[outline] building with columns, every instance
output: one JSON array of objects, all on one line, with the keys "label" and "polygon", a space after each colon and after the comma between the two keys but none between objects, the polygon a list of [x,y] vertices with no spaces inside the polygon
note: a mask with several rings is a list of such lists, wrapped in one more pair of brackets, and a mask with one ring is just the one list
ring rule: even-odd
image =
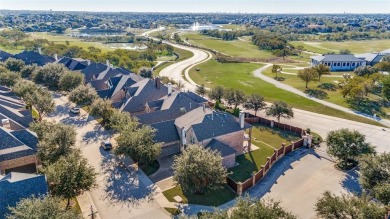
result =
[{"label": "building with columns", "polygon": [[361,66],[365,66],[367,65],[367,61],[363,59],[359,58],[352,54],[324,54],[326,55],[316,56],[312,56],[311,59],[311,67],[313,67],[322,64],[328,66],[330,69],[330,71],[352,71],[356,68]]}]

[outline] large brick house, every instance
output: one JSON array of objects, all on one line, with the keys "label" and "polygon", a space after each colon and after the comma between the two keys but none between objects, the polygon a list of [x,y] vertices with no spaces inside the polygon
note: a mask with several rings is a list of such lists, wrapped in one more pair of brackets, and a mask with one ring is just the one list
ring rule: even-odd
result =
[{"label": "large brick house", "polygon": [[246,137],[245,130],[250,130],[252,126],[244,122],[244,114],[240,114],[240,119],[235,117],[228,113],[214,110],[206,106],[207,100],[191,92],[186,92],[172,91],[168,84],[168,95],[158,100],[146,102],[144,112],[136,115],[140,123],[149,125],[156,130],[155,141],[163,143],[161,157],[179,153],[182,148],[189,144],[199,144],[211,149],[220,152],[223,159],[223,165],[227,167],[231,167],[235,165],[235,156],[241,154],[248,149],[243,145],[250,146],[250,139]]},{"label": "large brick house", "polygon": [[36,156],[38,140],[36,134],[28,130],[29,123],[33,121],[30,110],[26,110],[24,103],[7,88],[3,87],[0,87],[0,174],[8,173],[12,171],[32,173],[36,171],[36,165],[40,162]]}]

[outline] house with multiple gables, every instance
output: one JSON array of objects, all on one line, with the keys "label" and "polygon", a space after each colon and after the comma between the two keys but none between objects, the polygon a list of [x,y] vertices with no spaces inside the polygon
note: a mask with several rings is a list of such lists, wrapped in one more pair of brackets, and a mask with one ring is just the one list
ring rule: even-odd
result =
[{"label": "house with multiple gables", "polygon": [[245,152],[251,144],[250,139],[251,130],[252,126],[244,121],[245,114],[241,113],[239,118],[225,112],[217,111],[208,107],[208,101],[202,97],[192,92],[188,92],[174,91],[171,84],[167,84],[167,94],[159,99],[146,102],[142,112],[139,112],[135,115],[140,123],[149,125],[156,130],[155,141],[163,143],[162,150],[160,157],[163,157],[179,153],[182,148],[189,144],[200,144],[207,148],[218,151],[221,155],[223,159],[223,165],[227,167],[231,167],[235,165],[235,157]]},{"label": "house with multiple gables", "polygon": [[377,53],[367,53],[352,55],[354,54],[327,54],[316,56],[311,56],[311,67],[313,67],[322,64],[328,66],[330,69],[330,71],[352,71],[361,66],[373,66],[378,63],[382,61],[383,57],[390,54],[390,49]]},{"label": "house with multiple gables", "polygon": [[27,129],[29,127],[29,123],[33,121],[31,111],[26,109],[25,105],[21,99],[17,97],[7,88],[0,86],[0,161],[0,174],[5,174],[13,171],[31,173],[36,172],[36,167],[39,163],[36,153],[37,151],[38,140],[36,134]]},{"label": "house with multiple gables", "polygon": [[8,207],[15,207],[20,200],[26,198],[30,198],[31,196],[38,197],[42,196],[47,195],[48,191],[48,187],[46,177],[43,175],[12,172],[4,176],[0,175],[0,218],[5,218],[5,215],[9,213]]}]

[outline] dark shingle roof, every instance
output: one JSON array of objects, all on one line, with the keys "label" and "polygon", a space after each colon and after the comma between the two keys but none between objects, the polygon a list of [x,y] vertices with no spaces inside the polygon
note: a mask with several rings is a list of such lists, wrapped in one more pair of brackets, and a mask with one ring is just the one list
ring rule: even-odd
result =
[{"label": "dark shingle roof", "polygon": [[360,62],[365,61],[356,57],[352,54],[326,54],[322,56],[313,56],[312,58],[318,61],[325,62]]},{"label": "dark shingle roof", "polygon": [[149,79],[150,78],[146,78],[129,87],[129,91],[130,95],[132,95],[125,103],[122,107],[122,110],[125,111],[132,113],[136,112],[140,112],[145,110],[145,104],[150,101],[157,100],[167,95],[168,89],[167,87],[160,84],[160,88],[157,88],[155,80]]},{"label": "dark shingle roof", "polygon": [[229,156],[227,155],[235,154],[236,152],[233,148],[228,145],[221,142],[216,139],[212,139],[206,147],[206,148],[210,148],[212,150],[220,152],[222,157]]},{"label": "dark shingle roof", "polygon": [[11,134],[17,138],[20,141],[31,148],[36,151],[37,149],[38,142],[38,138],[37,138],[36,134],[26,129],[22,129],[20,130],[12,131]]},{"label": "dark shingle roof", "polygon": [[0,61],[4,61],[11,57],[13,57],[13,55],[9,53],[5,52],[1,50],[0,51]]},{"label": "dark shingle roof", "polygon": [[193,110],[180,117],[175,120],[175,125],[180,128],[184,128],[188,129],[192,128],[196,136],[198,141],[202,141],[207,139],[211,139],[216,137],[243,130],[247,129],[251,127],[251,125],[247,123],[244,123],[244,127],[242,129],[237,118],[230,114],[225,112],[217,111],[212,110],[206,107],[204,111],[202,106],[198,108]]},{"label": "dark shingle roof", "polygon": [[48,56],[39,54],[38,52],[30,51],[22,51],[24,52],[15,55],[13,56],[17,59],[23,60],[26,64],[30,65],[32,64],[36,64],[39,66],[43,66],[48,63],[54,62],[56,60],[52,57]]},{"label": "dark shingle roof", "polygon": [[32,196],[39,197],[48,193],[48,189],[46,181],[46,177],[44,175],[30,174],[12,172],[7,175],[3,177],[0,176],[0,218],[4,218],[5,214],[9,213],[8,206],[14,207],[20,200],[24,198],[28,198]]},{"label": "dark shingle roof", "polygon": [[157,142],[171,143],[172,142],[179,141],[180,139],[175,124],[174,125],[174,120],[169,120],[171,121],[160,122],[162,123],[156,123],[151,125],[152,128],[156,129],[156,133],[154,140]]},{"label": "dark shingle roof", "polygon": [[194,101],[187,96],[186,93],[180,92],[174,92],[169,96],[165,98],[163,103],[161,107],[161,111],[162,110],[173,108],[180,108],[185,107],[186,109],[195,108],[196,108],[201,105],[200,104]]},{"label": "dark shingle roof", "polygon": [[183,113],[180,108],[172,108],[174,109],[162,110],[158,110],[153,112],[135,115],[138,119],[138,121],[142,124],[152,124],[166,121],[173,120],[182,115],[183,115]]},{"label": "dark shingle roof", "polygon": [[4,161],[18,158],[35,154],[37,150],[38,139],[34,134],[24,129],[22,130],[13,131],[0,127],[0,162]]},{"label": "dark shingle roof", "polygon": [[90,65],[89,65],[81,71],[83,73],[85,77],[85,81],[88,82],[92,80],[94,76],[95,75],[99,74],[107,69],[107,66],[105,64],[92,62],[91,61]]}]

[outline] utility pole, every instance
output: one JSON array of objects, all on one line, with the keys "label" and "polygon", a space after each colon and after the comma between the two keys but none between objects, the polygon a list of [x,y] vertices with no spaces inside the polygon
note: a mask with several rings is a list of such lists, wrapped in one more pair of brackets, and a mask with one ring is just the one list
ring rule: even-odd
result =
[{"label": "utility pole", "polygon": [[87,215],[92,217],[91,218],[91,219],[95,219],[95,214],[99,213],[96,211],[94,212],[92,205],[91,204],[90,211],[91,209],[91,214]]}]

